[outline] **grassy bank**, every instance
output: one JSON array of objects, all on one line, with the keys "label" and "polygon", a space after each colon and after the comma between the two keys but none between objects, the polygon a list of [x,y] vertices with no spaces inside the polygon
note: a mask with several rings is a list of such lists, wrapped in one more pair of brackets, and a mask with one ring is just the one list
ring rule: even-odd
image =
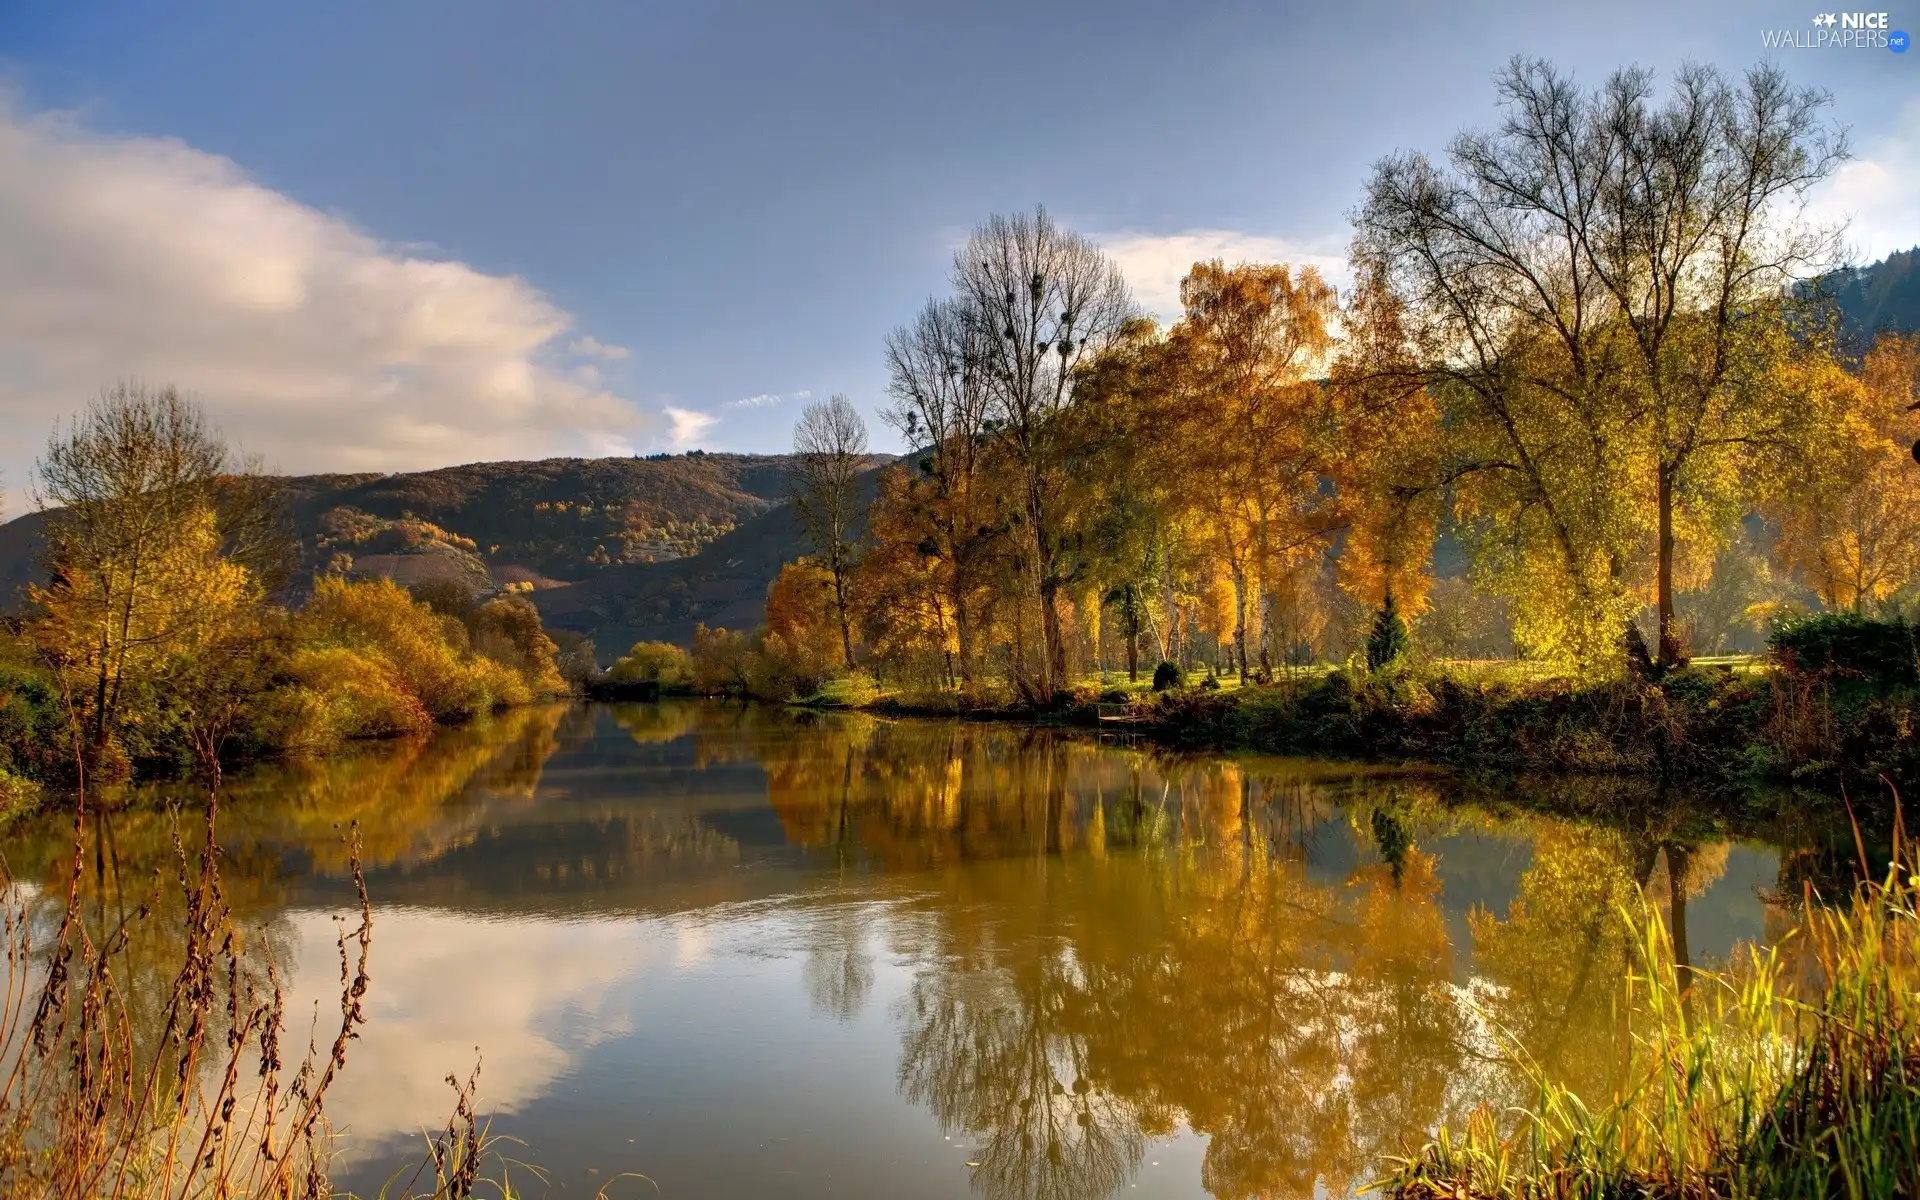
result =
[{"label": "grassy bank", "polygon": [[1913,731],[1920,695],[1910,688],[1878,689],[1775,667],[1750,671],[1694,666],[1655,680],[1576,681],[1433,669],[1370,673],[1340,670],[1297,684],[1216,692],[1182,688],[1131,701],[1128,710],[1155,735],[1184,745],[1379,759],[1407,759],[1478,768],[1640,774],[1715,781],[1791,782],[1826,788],[1878,788],[1880,776],[1909,786],[1920,772]]},{"label": "grassy bank", "polygon": [[1536,1098],[1523,1112],[1496,1113],[1483,1106],[1390,1169],[1381,1190],[1403,1200],[1443,1197],[1510,1200],[1556,1197],[1905,1197],[1920,1194],[1920,969],[1916,969],[1917,914],[1911,875],[1896,869],[1883,883],[1862,887],[1844,908],[1810,908],[1804,925],[1780,943],[1716,973],[1676,968],[1665,930],[1652,912],[1621,915],[1638,925],[1637,968],[1630,982],[1624,1060],[1603,1095],[1580,1097],[1538,1075]]},{"label": "grassy bank", "polygon": [[642,643],[616,665],[609,678],[671,694],[727,695],[819,708],[858,708],[886,715],[942,716],[1123,729],[1176,747],[1424,763],[1503,771],[1630,775],[1718,784],[1788,784],[1880,804],[1889,785],[1910,791],[1920,787],[1920,680],[1911,625],[1838,613],[1801,618],[1778,627],[1765,658],[1700,662],[1674,670],[1644,669],[1603,679],[1555,674],[1539,663],[1416,662],[1401,656],[1375,666],[1288,668],[1267,683],[1238,683],[1230,674],[1191,679],[1170,662],[1131,680],[1084,679],[1044,704],[1003,679],[982,679],[965,688],[908,685],[810,662],[800,671],[781,639],[699,630],[692,654],[662,643]]},{"label": "grassy bank", "polygon": [[1920,753],[1913,732],[1920,710],[1920,690],[1816,676],[1765,663],[1741,670],[1727,665],[1695,666],[1652,680],[1581,681],[1506,669],[1437,666],[1372,673],[1347,669],[1313,672],[1268,685],[1151,689],[1117,683],[1083,683],[1054,706],[1039,708],[987,687],[973,692],[855,689],[851,699],[831,686],[793,702],[819,707],[856,707],[886,715],[996,719],[1124,730],[1178,748],[1430,763],[1473,770],[1629,775],[1712,784],[1786,784],[1864,799],[1887,794],[1882,778],[1906,790],[1920,784]]}]

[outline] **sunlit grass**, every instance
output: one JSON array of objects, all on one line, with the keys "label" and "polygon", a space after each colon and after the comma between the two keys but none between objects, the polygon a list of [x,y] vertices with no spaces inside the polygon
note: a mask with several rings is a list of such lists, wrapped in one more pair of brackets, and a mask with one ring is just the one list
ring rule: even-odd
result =
[{"label": "sunlit grass", "polygon": [[1638,968],[1629,983],[1629,1042],[1613,1088],[1605,1096],[1582,1098],[1522,1060],[1538,1090],[1534,1104],[1520,1113],[1478,1110],[1460,1127],[1442,1129],[1431,1143],[1396,1165],[1382,1187],[1391,1196],[1516,1198],[1658,1196],[1691,1197],[1912,1197],[1920,1188],[1920,969],[1916,968],[1915,880],[1902,870],[1858,892],[1843,908],[1812,908],[1802,928],[1771,951],[1756,951],[1724,971],[1677,970],[1664,926],[1651,908],[1622,916],[1636,925]]}]

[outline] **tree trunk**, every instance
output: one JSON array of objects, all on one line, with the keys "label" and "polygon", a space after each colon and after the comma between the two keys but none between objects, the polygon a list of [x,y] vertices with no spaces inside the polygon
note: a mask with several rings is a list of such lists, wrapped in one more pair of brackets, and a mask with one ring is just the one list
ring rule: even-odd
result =
[{"label": "tree trunk", "polygon": [[958,670],[960,680],[963,686],[970,688],[973,683],[973,631],[962,588],[956,585],[950,598],[953,609],[958,653]]},{"label": "tree trunk", "polygon": [[1246,582],[1243,569],[1235,562],[1230,571],[1234,596],[1235,624],[1233,647],[1238,660],[1239,681],[1244,685],[1248,679],[1248,670],[1246,646]]},{"label": "tree trunk", "polygon": [[1143,602],[1143,612],[1147,630],[1155,645],[1157,652],[1156,662],[1170,660],[1172,656],[1168,641],[1162,634],[1158,623],[1152,615],[1150,608],[1145,607]]},{"label": "tree trunk", "polygon": [[1675,468],[1663,465],[1659,472],[1657,489],[1658,531],[1656,598],[1658,618],[1658,666],[1667,670],[1685,664],[1685,651],[1680,642],[1674,611],[1673,584],[1673,564],[1675,545],[1673,529],[1673,477]]},{"label": "tree trunk", "polygon": [[950,690],[956,685],[953,651],[949,648],[945,634],[947,616],[944,607],[937,593],[933,597],[937,627],[943,658],[943,685]]},{"label": "tree trunk", "polygon": [[1176,601],[1174,581],[1170,555],[1166,553],[1163,544],[1162,561],[1162,595],[1167,625],[1167,634],[1161,648],[1161,660],[1174,661],[1177,653],[1182,653],[1177,645],[1180,639],[1179,610]]},{"label": "tree trunk", "polygon": [[1053,569],[1055,550],[1048,535],[1046,507],[1038,479],[1030,478],[1028,483],[1027,512],[1034,543],[1037,590],[1041,605],[1042,639],[1042,681],[1043,699],[1050,700],[1066,685],[1066,658],[1058,611],[1058,583]]},{"label": "tree trunk", "polygon": [[1260,622],[1259,645],[1260,676],[1263,683],[1271,682],[1272,672],[1270,653],[1272,617],[1274,602],[1273,593],[1263,586],[1260,598]]},{"label": "tree trunk", "polygon": [[1675,963],[1676,981],[1684,996],[1691,987],[1692,973],[1686,915],[1688,874],[1691,852],[1689,848],[1669,843],[1665,848],[1670,902],[1670,935]]},{"label": "tree trunk", "polygon": [[851,642],[850,623],[847,611],[844,580],[844,567],[836,564],[833,573],[836,602],[843,643],[844,664],[850,672],[853,668],[854,660]]},{"label": "tree trunk", "polygon": [[1042,580],[1042,630],[1047,658],[1044,679],[1046,698],[1050,700],[1065,688],[1067,679],[1066,655],[1058,608],[1058,586]]},{"label": "tree trunk", "polygon": [[1139,597],[1130,593],[1131,603],[1128,610],[1127,663],[1130,683],[1138,683],[1139,614]]}]

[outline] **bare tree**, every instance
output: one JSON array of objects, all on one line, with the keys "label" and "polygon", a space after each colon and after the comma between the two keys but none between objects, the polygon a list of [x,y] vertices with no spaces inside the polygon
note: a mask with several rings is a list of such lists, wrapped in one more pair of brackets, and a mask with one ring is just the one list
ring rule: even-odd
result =
[{"label": "bare tree", "polygon": [[860,477],[868,465],[868,434],[864,420],[844,395],[834,395],[830,400],[807,405],[793,431],[794,461],[791,480],[795,510],[812,545],[832,576],[846,666],[851,667],[854,661],[847,598],[847,581],[854,563],[853,531],[860,515]]},{"label": "bare tree", "polygon": [[1449,429],[1466,449],[1451,466],[1449,484],[1483,479],[1518,540],[1550,551],[1559,575],[1539,587],[1563,593],[1600,628],[1630,609],[1630,571],[1644,532],[1651,533],[1661,661],[1671,666],[1684,656],[1672,614],[1676,509],[1710,510],[1739,449],[1782,436],[1781,415],[1762,380],[1787,347],[1783,285],[1825,264],[1836,236],[1803,220],[1800,201],[1847,153],[1844,136],[1820,123],[1826,94],[1792,87],[1777,66],[1758,67],[1734,84],[1706,66],[1684,68],[1665,102],[1656,102],[1650,73],[1624,69],[1590,94],[1542,60],[1514,59],[1498,82],[1507,117],[1497,131],[1464,133],[1452,143],[1446,170],[1415,154],[1379,163],[1357,218],[1356,261],[1386,280],[1407,309],[1411,364],[1449,409]]},{"label": "bare tree", "polygon": [[973,342],[982,353],[991,414],[1019,472],[1027,551],[1024,566],[1040,604],[1045,652],[1040,690],[1049,698],[1068,684],[1066,653],[1059,617],[1058,592],[1066,580],[1059,543],[1059,516],[1055,509],[1065,465],[1056,443],[1056,418],[1071,402],[1077,366],[1116,336],[1135,311],[1119,269],[1089,239],[1056,225],[1042,207],[1030,215],[993,216],[976,229],[953,263],[954,284],[969,319],[981,326]]},{"label": "bare tree", "polygon": [[988,501],[977,492],[990,402],[986,329],[958,299],[931,300],[911,324],[890,333],[885,346],[893,402],[882,418],[901,434],[918,461],[913,483],[928,492],[927,521],[935,531],[936,552],[945,562],[944,579],[953,616],[962,682],[973,684],[975,624],[979,615],[973,598],[993,536]]}]

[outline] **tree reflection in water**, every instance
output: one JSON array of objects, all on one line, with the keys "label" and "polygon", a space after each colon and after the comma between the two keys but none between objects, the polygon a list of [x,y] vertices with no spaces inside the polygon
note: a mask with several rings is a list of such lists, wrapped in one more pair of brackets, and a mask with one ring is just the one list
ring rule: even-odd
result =
[{"label": "tree reflection in water", "polygon": [[[1619,1036],[1629,945],[1621,914],[1665,859],[1676,927],[1725,846],[1698,846],[1659,821],[1634,831],[1449,806],[1436,780],[1404,776],[1359,777],[1277,760],[1171,760],[1038,732],[960,725],[893,725],[818,719],[809,737],[763,746],[770,799],[791,841],[906,877],[926,890],[909,903],[913,944],[895,947],[919,972],[895,1015],[901,1027],[900,1091],[956,1138],[972,1139],[975,1187],[990,1197],[1098,1197],[1126,1186],[1151,1142],[1185,1125],[1208,1139],[1201,1183],[1219,1198],[1347,1194],[1372,1178],[1380,1163],[1481,1102],[1500,1108],[1524,1098],[1529,1084],[1499,1059],[1489,1023],[1509,1032],[1531,1059],[1580,1087],[1603,1087]],[[1530,843],[1531,858],[1505,911],[1472,910],[1470,947],[1455,948],[1445,915],[1438,854],[1420,843],[1466,832]],[[821,922],[809,969],[819,1007],[843,1017],[858,988],[826,985],[858,940],[841,922]],[[1346,862],[1330,874],[1315,858]]]},{"label": "tree reflection in water", "polygon": [[[1609,814],[1606,821],[1555,820],[1517,811],[1495,794],[1464,804],[1461,782],[1282,760],[1171,757],[1038,730],[706,704],[660,704],[601,709],[535,709],[325,762],[257,771],[234,780],[221,835],[233,908],[283,954],[286,909],[325,903],[341,876],[340,829],[359,820],[376,901],[471,918],[577,919],[599,931],[639,914],[773,912],[794,918],[776,951],[799,950],[799,982],[815,1015],[856,1026],[865,1015],[897,1026],[897,1091],[967,1149],[976,1190],[989,1197],[1098,1197],[1127,1188],[1155,1144],[1187,1128],[1206,1140],[1200,1183],[1219,1198],[1350,1193],[1434,1127],[1483,1102],[1498,1110],[1527,1098],[1531,1086],[1503,1060],[1495,1028],[1543,1069],[1589,1094],[1607,1086],[1623,1032],[1622,987],[1633,953],[1619,915],[1644,893],[1670,915],[1683,966],[1702,943],[1688,906],[1726,867],[1728,844],[1675,799],[1647,786],[1585,780],[1551,784],[1569,811]],[[102,928],[169,859],[174,824],[153,803],[100,817],[90,835],[89,926]],[[72,847],[58,823],[13,830],[7,856],[21,878],[48,878]],[[164,899],[133,953],[157,969],[180,954]],[[1805,854],[1782,863],[1781,895],[1831,866]],[[884,960],[912,972],[909,984],[882,983]],[[594,952],[628,944],[610,931]]]}]

